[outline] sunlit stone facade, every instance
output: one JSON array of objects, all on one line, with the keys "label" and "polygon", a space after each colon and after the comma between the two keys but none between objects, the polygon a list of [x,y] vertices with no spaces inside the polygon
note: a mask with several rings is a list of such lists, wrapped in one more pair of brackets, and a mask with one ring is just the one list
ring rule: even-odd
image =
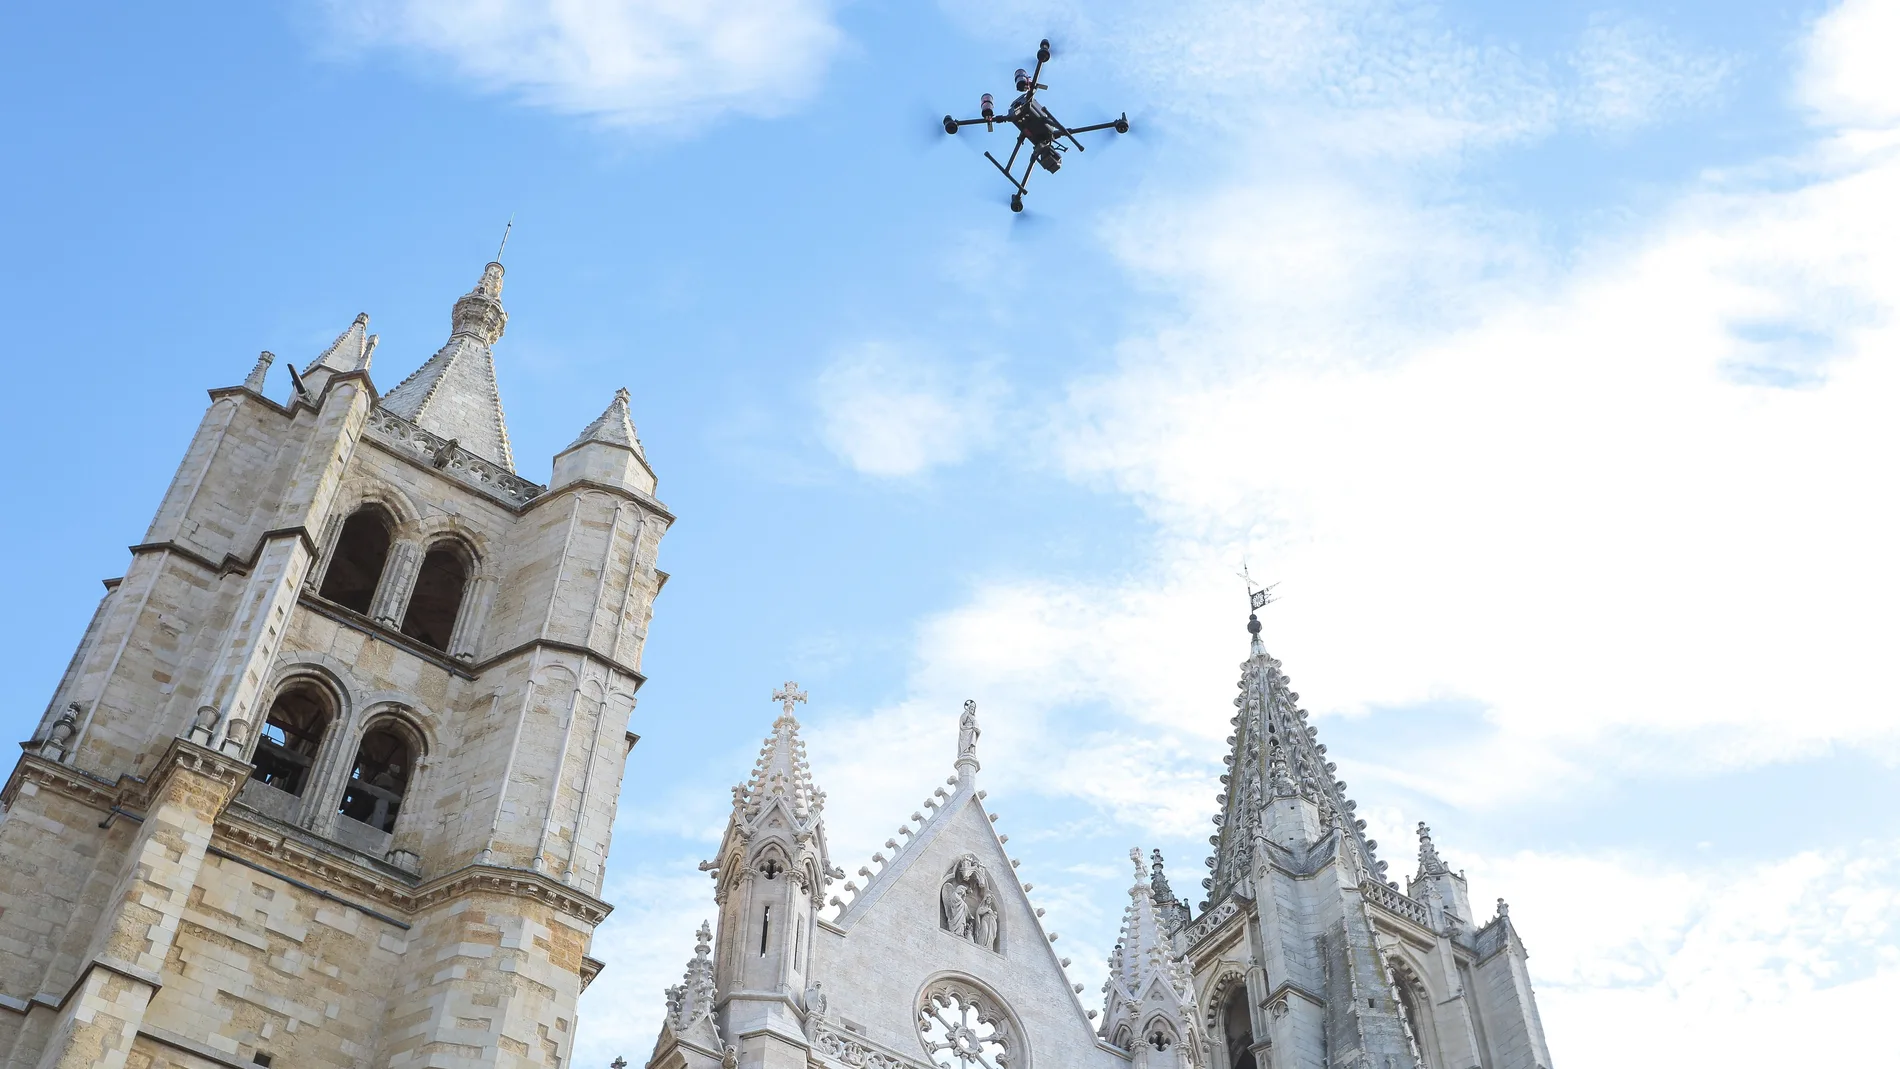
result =
[{"label": "sunlit stone facade", "polygon": [[621,393],[555,462],[548,487],[515,475],[490,350],[505,330],[500,264],[454,305],[450,341],[407,380],[381,396],[368,370],[377,344],[362,316],[299,375],[287,400],[265,396],[266,353],[243,385],[211,390],[211,405],[124,576],[112,581],[0,801],[0,1060],[7,1066],[566,1066],[573,1041],[576,997],[602,966],[587,955],[593,931],[611,908],[599,896],[652,603],[665,579],[654,558],[669,522]]},{"label": "sunlit stone facade", "polygon": [[749,781],[734,789],[734,811],[716,858],[704,866],[714,878],[718,928],[705,927],[683,983],[668,992],[667,1015],[649,1069],[1079,1069],[1548,1069],[1550,1062],[1527,973],[1526,954],[1502,901],[1488,920],[1476,915],[1463,876],[1445,865],[1421,824],[1418,871],[1402,888],[1390,880],[1306,716],[1250,617],[1251,645],[1241,675],[1204,899],[1195,910],[1175,895],[1160,861],[1135,849],[1128,905],[1100,996],[1077,985],[1008,854],[978,783],[978,724],[974,705],[965,705],[954,771],[854,878],[832,864],[823,827],[824,794],[813,784],[793,710],[805,697],[790,683],[777,694],[784,706]]}]

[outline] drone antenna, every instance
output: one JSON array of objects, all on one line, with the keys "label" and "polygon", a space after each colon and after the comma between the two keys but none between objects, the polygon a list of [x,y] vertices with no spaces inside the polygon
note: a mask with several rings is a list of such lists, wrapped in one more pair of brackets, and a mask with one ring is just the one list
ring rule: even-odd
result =
[{"label": "drone antenna", "polygon": [[495,260],[497,263],[501,262],[503,252],[505,251],[505,246],[512,229],[513,212],[510,217],[504,230],[504,234],[501,241]]}]

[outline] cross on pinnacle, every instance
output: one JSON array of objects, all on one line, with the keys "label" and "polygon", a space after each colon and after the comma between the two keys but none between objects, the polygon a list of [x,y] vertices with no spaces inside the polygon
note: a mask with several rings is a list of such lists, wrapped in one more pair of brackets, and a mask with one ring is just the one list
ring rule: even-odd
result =
[{"label": "cross on pinnacle", "polygon": [[793,713],[793,708],[795,703],[806,703],[808,694],[798,689],[797,683],[788,680],[782,687],[774,691],[772,700],[783,703],[784,715],[790,717]]}]

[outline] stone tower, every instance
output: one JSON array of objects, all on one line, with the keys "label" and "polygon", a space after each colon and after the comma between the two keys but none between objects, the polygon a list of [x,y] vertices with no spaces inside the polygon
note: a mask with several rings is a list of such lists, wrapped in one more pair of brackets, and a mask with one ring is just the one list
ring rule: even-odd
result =
[{"label": "stone tower", "polygon": [[837,897],[822,890],[846,874],[829,866],[821,792],[813,785],[792,709],[805,696],[789,684],[775,696],[785,704],[749,781],[734,789],[734,810],[716,860],[701,866],[713,874],[719,930],[703,925],[683,984],[668,991],[667,1017],[647,1069],[1548,1069],[1550,1063],[1519,940],[1501,900],[1492,920],[1476,921],[1463,876],[1445,865],[1422,824],[1419,871],[1403,890],[1389,881],[1326,753],[1250,616],[1251,650],[1243,666],[1205,900],[1197,914],[1175,895],[1157,850],[1150,861],[1134,849],[1134,877],[1099,1010],[1087,1007],[1023,882],[977,786],[977,721],[973,702],[963,709],[953,773],[902,825]]},{"label": "stone tower", "polygon": [[573,1040],[576,997],[603,965],[587,955],[592,933],[611,907],[599,897],[652,604],[666,578],[653,564],[669,522],[622,391],[554,462],[547,487],[516,475],[491,354],[505,327],[501,264],[491,263],[453,309],[449,341],[389,394],[379,394],[368,370],[377,343],[362,315],[297,376],[284,404],[263,395],[268,352],[241,386],[211,390],[211,404],[147,533],[103,599],[0,800],[0,1060],[7,1066],[564,1066]]},{"label": "stone tower", "polygon": [[1175,944],[1191,961],[1214,1067],[1222,1069],[1322,1069],[1335,1066],[1397,1069],[1549,1069],[1550,1059],[1530,986],[1524,950],[1501,899],[1496,916],[1482,923],[1471,906],[1464,877],[1445,866],[1421,823],[1420,870],[1403,891],[1390,880],[1335,770],[1280,666],[1263,648],[1258,618],[1249,616],[1250,654],[1243,664],[1227,763],[1202,913],[1176,932]]}]

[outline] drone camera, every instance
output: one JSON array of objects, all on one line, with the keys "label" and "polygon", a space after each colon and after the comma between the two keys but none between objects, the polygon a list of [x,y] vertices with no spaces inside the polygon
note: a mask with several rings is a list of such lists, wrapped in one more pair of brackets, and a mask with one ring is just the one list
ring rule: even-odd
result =
[{"label": "drone camera", "polygon": [[1018,92],[1027,92],[1033,84],[1028,71],[1023,68],[1018,68],[1015,72],[1014,79],[1015,85]]},{"label": "drone camera", "polygon": [[1051,57],[1051,48],[1050,43],[1046,38],[1040,42],[1037,56],[1039,63],[1047,63]]},{"label": "drone camera", "polygon": [[994,100],[992,94],[984,93],[981,97],[981,113],[984,119],[988,120],[994,118]]},{"label": "drone camera", "polygon": [[1061,158],[1060,151],[1051,145],[1038,146],[1034,151],[1033,156],[1034,160],[1050,173],[1056,173],[1061,165]]}]

